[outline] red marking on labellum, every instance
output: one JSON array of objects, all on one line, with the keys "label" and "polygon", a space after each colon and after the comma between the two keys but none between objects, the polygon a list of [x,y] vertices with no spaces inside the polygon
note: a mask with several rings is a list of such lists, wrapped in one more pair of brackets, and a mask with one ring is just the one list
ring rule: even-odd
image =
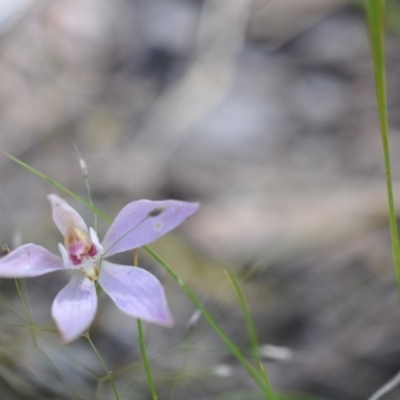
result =
[{"label": "red marking on labellum", "polygon": [[95,245],[93,243],[92,245],[89,249],[87,253],[84,255],[87,255],[91,257],[94,257],[97,253],[97,249]]},{"label": "red marking on labellum", "polygon": [[79,255],[69,254],[69,258],[72,262],[74,265],[78,265],[82,263],[82,259],[85,257],[94,257],[97,253],[98,252],[96,246],[93,244],[92,244],[88,251]]}]

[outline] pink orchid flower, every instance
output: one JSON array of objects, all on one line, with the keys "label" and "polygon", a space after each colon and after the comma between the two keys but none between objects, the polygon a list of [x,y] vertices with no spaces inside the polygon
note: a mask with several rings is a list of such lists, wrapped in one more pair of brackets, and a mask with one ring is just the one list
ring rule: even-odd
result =
[{"label": "pink orchid flower", "polygon": [[64,237],[64,245],[60,243],[59,248],[62,258],[52,254],[43,247],[33,244],[24,244],[0,259],[0,278],[21,278],[38,276],[58,270],[70,269],[74,271],[72,279],[57,295],[52,306],[52,316],[60,332],[64,343],[68,343],[76,339],[88,329],[94,319],[97,309],[96,280],[120,310],[133,317],[164,326],[171,326],[173,322],[162,285],[155,276],[141,268],[111,263],[105,257],[136,248],[154,241],[180,224],[198,210],[198,204],[173,200],[159,201],[140,200],[127,204],[116,217],[101,243],[95,231],[87,226],[81,216],[67,202],[56,195],[52,194],[47,197],[51,203],[53,220]]}]

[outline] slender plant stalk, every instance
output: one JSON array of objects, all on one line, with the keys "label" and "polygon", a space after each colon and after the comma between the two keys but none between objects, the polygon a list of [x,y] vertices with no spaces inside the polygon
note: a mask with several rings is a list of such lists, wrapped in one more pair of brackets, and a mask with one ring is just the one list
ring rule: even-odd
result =
[{"label": "slender plant stalk", "polygon": [[275,400],[275,396],[271,388],[268,377],[267,373],[264,366],[262,362],[260,360],[260,366],[261,374],[264,380],[265,387],[265,391],[267,394],[267,399],[271,400]]},{"label": "slender plant stalk", "polygon": [[231,352],[245,368],[249,374],[262,389],[264,388],[264,384],[263,379],[257,371],[247,360],[237,346],[233,343],[207,310],[191,290],[179,277],[167,263],[152,249],[148,246],[142,246],[160,265],[162,265],[172,278],[183,290],[190,299],[202,313],[204,317],[210,325],[225,343]]},{"label": "slender plant stalk", "polygon": [[260,359],[259,354],[259,344],[257,335],[253,320],[247,303],[239,284],[233,274],[225,270],[224,272],[232,286],[237,296],[244,315],[246,325],[249,337],[251,349],[251,353],[254,359],[258,362],[261,367],[261,375],[264,381],[264,387],[263,389],[265,398],[268,400],[273,400],[273,393],[268,380],[267,373]]},{"label": "slender plant stalk", "polygon": [[18,280],[20,279],[15,279],[16,290],[17,290],[21,303],[23,309],[25,313],[28,320],[29,328],[29,332],[32,342],[33,346],[36,350],[51,366],[56,376],[65,387],[70,390],[73,395],[75,399],[81,399],[79,395],[75,391],[64,378],[52,361],[45,353],[40,347],[37,341],[35,333],[35,327],[32,315],[28,304],[25,299],[26,293],[26,288],[23,281]]},{"label": "slender plant stalk", "polygon": [[233,274],[225,270],[224,272],[232,286],[237,296],[244,315],[246,325],[250,343],[251,351],[252,356],[257,360],[259,359],[259,345],[256,331],[252,317],[250,313],[248,305],[238,282]]},{"label": "slender plant stalk", "polygon": [[76,194],[57,182],[51,178],[44,174],[27,164],[15,157],[1,150],[0,151],[2,153],[11,160],[15,162],[28,170],[42,179],[50,183],[57,188],[70,196],[90,209],[105,220],[112,223],[112,219],[99,209],[95,207],[81,197]]},{"label": "slender plant stalk", "polygon": [[176,376],[175,381],[171,390],[170,396],[170,400],[173,400],[174,398],[175,393],[179,383],[180,383],[183,378],[184,371],[186,367],[188,352],[189,346],[190,346],[189,342],[189,338],[192,330],[190,329],[189,329],[185,336],[184,341],[184,355],[182,364],[180,369],[177,375]]},{"label": "slender plant stalk", "polygon": [[89,343],[100,362],[104,369],[110,382],[112,389],[114,393],[115,397],[116,400],[120,400],[120,398],[116,387],[114,381],[111,370],[109,371],[105,363],[90,337],[89,333],[88,331],[85,335]]},{"label": "slender plant stalk", "polygon": [[385,166],[389,215],[389,221],[393,256],[397,280],[397,286],[400,295],[400,249],[393,190],[392,185],[392,180],[390,156],[389,131],[387,109],[386,77],[385,66],[385,40],[384,36],[385,24],[385,0],[364,0],[370,39],[370,43],[373,65],[374,76],[378,111]]},{"label": "slender plant stalk", "polygon": [[[385,30],[385,0],[365,0],[364,4],[367,18],[373,64],[377,103],[385,165],[389,211],[389,217],[392,249],[397,281],[398,290],[400,295],[400,249],[392,184],[391,165],[390,160],[389,127],[388,123],[387,106],[386,78],[385,55],[385,40],[384,36]],[[368,400],[377,400],[383,397],[387,393],[395,388],[400,383],[400,373],[399,373],[371,396]]]},{"label": "slender plant stalk", "polygon": [[21,313],[14,307],[9,304],[8,303],[6,299],[0,294],[0,308],[4,308],[9,310],[20,318],[25,324],[24,326],[26,326],[26,320],[25,316]]},{"label": "slender plant stalk", "polygon": [[[93,208],[94,204],[92,200],[91,191],[91,190],[88,177],[88,170],[87,165],[80,153],[77,146],[73,146],[75,147],[76,154],[78,159],[82,177],[85,183],[87,193],[87,197],[90,204]],[[98,218],[97,213],[94,212],[94,229],[97,234],[97,220]]]},{"label": "slender plant stalk", "polygon": [[137,325],[141,354],[143,361],[144,366],[146,373],[148,383],[151,394],[151,399],[154,400],[158,400],[158,398],[151,370],[150,365],[147,354],[146,346],[145,341],[144,334],[141,321],[140,319],[137,319]]},{"label": "slender plant stalk", "polygon": [[29,326],[29,333],[32,341],[33,347],[38,348],[37,340],[35,334],[33,327],[34,326],[34,322],[28,305],[25,300],[25,297],[18,279],[16,277],[15,282],[16,287],[21,303],[21,304],[27,317]]},{"label": "slender plant stalk", "polygon": [[82,400],[82,398],[78,395],[74,389],[64,378],[55,364],[39,346],[36,346],[36,349],[39,353],[49,364],[53,369],[54,374],[65,387],[66,388],[73,394],[74,399],[78,400]]},{"label": "slender plant stalk", "polygon": [[[238,360],[263,391],[265,387],[264,379],[259,373],[247,360],[239,349],[229,338],[219,325],[205,308],[201,302],[185,283],[184,283],[167,263],[153,250],[148,246],[143,246],[146,251],[162,266],[176,283],[178,283],[186,294],[202,313],[204,317],[210,325],[225,343],[231,352]],[[0,150],[5,156],[28,170],[42,179],[50,183],[65,193],[81,203],[93,211],[99,216],[109,222],[113,222],[109,216],[86,201],[51,178],[33,168],[27,164],[3,151]]]},{"label": "slender plant stalk", "polygon": [[[94,206],[94,204],[92,200],[91,191],[91,190],[87,174],[84,177],[85,184],[87,192],[88,200],[91,206]],[[94,212],[94,229],[96,232],[97,234],[97,222],[98,218],[97,213]]]},{"label": "slender plant stalk", "polygon": [[[158,400],[158,398],[155,386],[148,357],[146,348],[145,337],[142,326],[142,323],[140,319],[137,319],[137,328],[138,334],[141,353],[142,358],[147,378],[148,384],[150,389],[151,395],[152,400]],[[138,251],[136,248],[134,251],[134,256],[133,265],[138,267]]]}]

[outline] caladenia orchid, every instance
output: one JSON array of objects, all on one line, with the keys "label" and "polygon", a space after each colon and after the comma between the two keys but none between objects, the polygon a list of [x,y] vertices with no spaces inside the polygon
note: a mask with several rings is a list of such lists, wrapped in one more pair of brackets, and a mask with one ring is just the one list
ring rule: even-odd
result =
[{"label": "caladenia orchid", "polygon": [[55,194],[47,196],[51,203],[53,220],[64,237],[64,244],[59,244],[61,258],[42,247],[34,244],[24,244],[0,259],[0,278],[21,278],[38,276],[59,270],[69,269],[74,271],[72,279],[57,295],[52,305],[52,316],[55,321],[64,343],[68,343],[76,339],[88,329],[94,319],[97,307],[96,281],[102,288],[111,298],[120,310],[133,317],[149,322],[165,326],[171,326],[173,322],[162,285],[155,276],[142,268],[111,263],[104,258],[118,253],[138,248],[155,240],[176,227],[197,211],[199,204],[173,200],[157,201],[141,200],[130,203],[124,207],[114,220],[101,243],[95,231],[88,227],[77,211]]}]

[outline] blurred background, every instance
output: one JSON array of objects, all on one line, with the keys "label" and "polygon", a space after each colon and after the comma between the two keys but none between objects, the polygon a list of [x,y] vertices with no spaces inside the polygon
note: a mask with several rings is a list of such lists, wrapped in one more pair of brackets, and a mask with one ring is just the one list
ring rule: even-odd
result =
[{"label": "blurred background", "polygon": [[[78,159],[86,161],[94,204],[113,218],[126,203],[140,198],[201,201],[201,211],[176,231],[153,246],[195,292],[236,344],[245,350],[249,345],[242,312],[224,270],[237,274],[258,330],[262,356],[273,388],[293,399],[360,400],[368,397],[400,369],[400,312],[390,249],[382,152],[377,121],[367,33],[360,3],[342,0],[83,0],[0,0],[0,147],[82,196],[87,194]],[[37,347],[33,343],[13,280],[2,280],[0,291],[0,394],[2,399],[114,399],[102,367],[85,339],[63,348],[51,322],[50,309],[53,298],[68,281],[69,274],[57,273],[25,281],[34,322]],[[176,324],[173,329],[146,326],[148,346],[160,399],[228,400],[262,399],[255,385],[175,283],[143,251],[139,264],[155,273],[165,285]],[[0,160],[0,242],[13,247],[32,241],[56,252],[61,236],[52,222],[46,195],[56,189],[3,156]],[[102,296],[91,336],[115,378],[122,399],[150,399],[138,345],[135,321],[119,312],[106,296]],[[394,184],[400,209],[399,179],[400,175],[400,86],[398,80],[400,69],[400,2],[388,1],[387,41],[389,108]],[[89,222],[94,220],[90,211],[70,200]],[[132,264],[131,253],[117,258],[120,263]],[[100,237],[109,225],[99,220]],[[400,389],[386,398],[400,398]]]}]

